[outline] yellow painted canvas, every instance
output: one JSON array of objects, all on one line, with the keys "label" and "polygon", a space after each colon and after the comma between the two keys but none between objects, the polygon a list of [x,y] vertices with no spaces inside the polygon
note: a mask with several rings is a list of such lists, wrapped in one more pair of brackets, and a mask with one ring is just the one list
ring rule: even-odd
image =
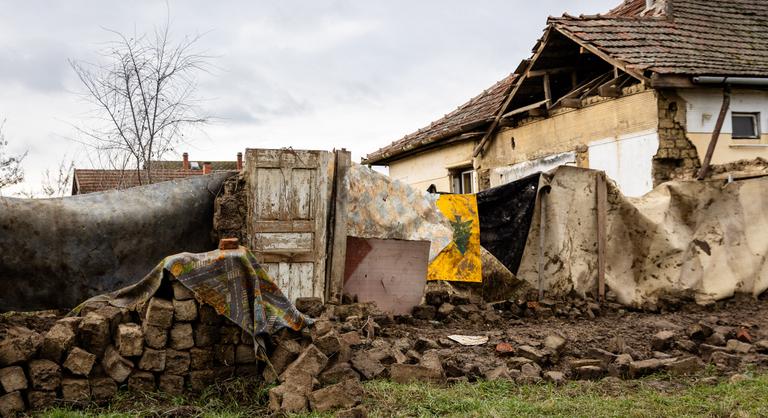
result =
[{"label": "yellow painted canvas", "polygon": [[439,210],[448,219],[453,230],[453,240],[433,259],[428,268],[427,280],[440,280],[474,282],[482,282],[482,277],[480,251],[480,238],[479,221],[476,196],[472,194],[446,194],[440,196],[436,203]]}]

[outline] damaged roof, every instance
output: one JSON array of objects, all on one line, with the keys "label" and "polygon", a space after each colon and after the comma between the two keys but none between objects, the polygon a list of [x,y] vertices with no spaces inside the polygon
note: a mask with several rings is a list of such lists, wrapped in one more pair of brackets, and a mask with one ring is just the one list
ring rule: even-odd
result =
[{"label": "damaged roof", "polygon": [[[440,119],[433,122],[428,126],[406,136],[366,156],[363,160],[363,164],[386,164],[391,158],[401,156],[413,150],[420,149],[432,144],[463,135],[468,139],[474,136],[482,135],[483,131],[493,119],[499,108],[504,102],[517,76],[516,74],[510,74],[489,88]],[[475,130],[477,135],[472,135]]]},{"label": "damaged roof", "polygon": [[768,1],[761,0],[656,0],[652,8],[646,11],[645,0],[630,0],[605,15],[585,16],[576,17],[567,15],[549,19],[548,23],[557,30],[579,43],[595,47],[610,57],[623,63],[629,69],[665,74],[695,75],[768,76],[768,10]]},{"label": "damaged roof", "polygon": [[[768,76],[768,9],[768,0],[655,0],[650,7],[646,7],[646,0],[627,0],[604,15],[550,17],[548,21],[548,28],[559,32],[568,38],[629,71],[646,77],[652,75],[689,76],[704,75],[727,76]],[[457,109],[427,126],[369,154],[362,162],[366,164],[385,164],[431,146],[435,146],[462,136],[466,139],[476,138],[472,131],[486,131],[515,84],[525,79],[511,74]]]}]

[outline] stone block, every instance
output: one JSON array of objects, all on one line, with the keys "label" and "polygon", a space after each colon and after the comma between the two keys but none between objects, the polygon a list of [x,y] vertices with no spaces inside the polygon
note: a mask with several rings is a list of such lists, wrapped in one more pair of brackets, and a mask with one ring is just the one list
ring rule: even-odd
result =
[{"label": "stone block", "polygon": [[235,346],[230,344],[218,344],[214,346],[214,357],[217,362],[223,365],[228,366],[234,366],[236,358],[236,353]]},{"label": "stone block", "polygon": [[134,366],[133,362],[121,356],[114,346],[110,346],[106,349],[102,364],[104,370],[115,382],[120,383],[124,382],[130,374]]},{"label": "stone block", "polygon": [[190,353],[190,368],[193,370],[198,370],[211,369],[213,366],[214,358],[213,353],[213,349],[209,348],[192,348],[189,353]]},{"label": "stone block", "polygon": [[223,322],[223,317],[217,313],[213,307],[209,305],[201,305],[199,308],[199,319],[202,324],[211,325],[219,325]]},{"label": "stone block", "polygon": [[239,377],[250,377],[257,376],[260,371],[259,365],[256,363],[250,363],[248,364],[241,364],[237,366],[235,371],[235,375]]},{"label": "stone block", "polygon": [[270,383],[275,381],[277,377],[280,374],[298,357],[302,350],[301,345],[296,340],[290,339],[282,339],[278,344],[270,357],[270,362],[273,367],[266,367],[264,371],[264,377],[265,381]]},{"label": "stone block", "polygon": [[651,346],[654,351],[663,351],[669,349],[674,341],[675,332],[666,330],[668,331],[661,331],[657,333],[652,337],[651,342]]},{"label": "stone block", "polygon": [[74,347],[70,352],[63,364],[64,368],[76,375],[83,376],[88,376],[90,373],[96,361],[96,356],[78,347]]},{"label": "stone block", "polygon": [[114,335],[117,331],[119,324],[126,322],[130,320],[130,315],[128,310],[124,308],[120,308],[109,305],[100,308],[93,312],[99,315],[106,319],[110,329],[110,333]]},{"label": "stone block", "polygon": [[174,375],[182,375],[189,371],[191,362],[190,353],[186,351],[181,351],[170,349],[166,350],[165,371],[166,373]]},{"label": "stone block", "polygon": [[56,392],[52,391],[40,391],[35,390],[27,392],[27,402],[30,410],[40,410],[49,408],[53,406],[56,401]]},{"label": "stone block", "polygon": [[657,372],[663,369],[667,364],[671,363],[676,359],[646,359],[648,360],[632,361],[629,365],[629,377],[634,378],[640,377]]},{"label": "stone block", "polygon": [[368,418],[368,413],[367,408],[363,405],[359,405],[352,408],[341,410],[335,413],[335,418]]},{"label": "stone block", "polygon": [[377,357],[371,354],[370,350],[368,351],[358,351],[353,353],[350,361],[352,366],[364,379],[369,380],[379,377],[387,368],[379,361]]},{"label": "stone block", "polygon": [[147,325],[143,325],[143,329],[144,341],[147,346],[154,349],[164,349],[167,344],[168,334],[168,330],[164,328]]},{"label": "stone block", "polygon": [[173,323],[174,311],[173,303],[167,300],[155,297],[150,299],[147,308],[144,322],[145,324],[162,328],[167,329],[171,327]]},{"label": "stone block", "polygon": [[90,379],[90,382],[92,398],[97,401],[105,401],[110,399],[116,395],[118,389],[117,385],[113,379],[109,377],[97,377]]},{"label": "stone block", "polygon": [[14,417],[18,415],[23,413],[26,409],[25,404],[20,392],[16,391],[17,392],[12,392],[2,396],[0,396],[0,417]]},{"label": "stone block", "polygon": [[176,350],[186,350],[194,347],[194,342],[192,325],[188,323],[177,323],[170,329],[170,347]]},{"label": "stone block", "polygon": [[134,370],[130,375],[128,379],[128,388],[131,390],[141,392],[151,392],[155,391],[156,387],[155,377],[153,373],[145,371],[138,370]]},{"label": "stone block", "polygon": [[324,306],[321,298],[317,297],[299,297],[301,298],[296,298],[295,307],[301,312],[311,317],[319,317],[322,313]]},{"label": "stone block", "polygon": [[173,296],[175,300],[181,301],[194,299],[194,292],[178,281],[174,281],[172,284],[173,290]]},{"label": "stone block", "polygon": [[232,378],[236,375],[236,366],[217,366],[214,370],[215,379],[224,380]]},{"label": "stone block", "polygon": [[46,359],[56,362],[60,362],[67,351],[74,345],[76,338],[75,330],[69,324],[57,323],[44,335],[43,343],[40,349],[40,357]]},{"label": "stone block", "polygon": [[360,375],[354,370],[348,362],[344,362],[340,363],[337,363],[323,371],[318,377],[318,379],[321,385],[326,386],[332,384],[339,383],[349,379],[360,379]]},{"label": "stone block", "polygon": [[240,340],[241,329],[236,326],[225,326],[220,328],[219,339],[220,344],[239,344]]},{"label": "stone block", "polygon": [[200,324],[196,324],[194,328],[194,339],[196,347],[210,347],[217,343],[219,338],[219,327],[212,325]]},{"label": "stone block", "polygon": [[11,366],[0,369],[0,385],[6,393],[27,389],[28,387],[28,383],[23,369],[19,366]]},{"label": "stone block", "polygon": [[65,401],[72,402],[81,402],[89,400],[91,395],[90,387],[88,379],[84,378],[66,378],[62,380],[62,396]]},{"label": "stone block", "polygon": [[104,317],[94,312],[87,314],[79,324],[79,338],[82,347],[88,351],[100,357],[103,355],[107,347],[111,343],[110,326]]},{"label": "stone block", "polygon": [[350,408],[362,402],[364,391],[359,381],[355,379],[350,379],[343,382],[332,385],[312,392],[308,397],[312,411],[323,412],[344,408]]},{"label": "stone block", "polygon": [[144,334],[140,325],[133,323],[123,323],[118,325],[117,333],[115,338],[117,347],[120,354],[125,357],[138,356],[142,354],[144,346]]},{"label": "stone block", "polygon": [[12,327],[0,331],[0,367],[11,365],[27,361],[32,358],[33,355],[37,353],[44,340],[43,336],[25,327]]},{"label": "stone block", "polygon": [[287,375],[300,371],[309,375],[313,378],[317,377],[322,370],[324,369],[328,362],[328,358],[314,345],[310,344],[295,361],[288,366],[281,376],[281,381],[284,381],[287,377]]},{"label": "stone block", "polygon": [[215,374],[213,370],[197,370],[189,373],[189,379],[190,389],[194,392],[200,392],[213,383],[215,378]]},{"label": "stone block", "polygon": [[412,312],[412,316],[417,319],[428,320],[432,320],[436,318],[437,312],[437,308],[431,305],[418,305],[413,308]]},{"label": "stone block", "polygon": [[693,356],[683,359],[677,360],[666,365],[666,368],[669,373],[675,375],[687,375],[694,374],[704,369],[705,366],[703,361],[698,357]]},{"label": "stone block", "polygon": [[341,351],[341,347],[342,343],[336,332],[332,332],[315,339],[314,342],[315,346],[324,354],[329,358]]},{"label": "stone block", "polygon": [[242,364],[255,363],[256,359],[255,351],[253,345],[247,344],[239,344],[236,348],[235,360],[236,364]]},{"label": "stone block", "polygon": [[183,322],[193,321],[197,319],[198,315],[197,302],[193,299],[188,300],[173,300],[174,313],[174,317],[176,321],[185,321]]},{"label": "stone block", "polygon": [[159,389],[164,392],[175,395],[181,395],[184,391],[184,377],[179,375],[165,373],[159,376]]},{"label": "stone block", "polygon": [[58,389],[61,383],[61,369],[59,365],[49,360],[40,359],[42,360],[33,360],[29,362],[28,367],[32,389],[43,390],[54,390]]},{"label": "stone block", "polygon": [[157,372],[164,371],[166,367],[166,350],[158,350],[146,348],[138,364],[139,369],[146,371],[155,371]]}]

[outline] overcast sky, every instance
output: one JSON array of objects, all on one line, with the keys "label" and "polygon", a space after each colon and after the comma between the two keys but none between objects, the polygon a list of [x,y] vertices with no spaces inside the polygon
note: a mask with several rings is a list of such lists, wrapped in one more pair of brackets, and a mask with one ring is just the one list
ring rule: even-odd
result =
[{"label": "overcast sky", "polygon": [[[205,112],[218,118],[199,132],[190,132],[178,152],[188,151],[193,160],[234,160],[236,153],[248,147],[324,149],[348,148],[354,160],[437,119],[514,70],[522,58],[527,58],[549,15],[598,13],[607,11],[622,0],[456,1],[322,1],[193,1],[169,0],[172,36],[205,34],[197,46],[213,57],[214,71],[200,76],[198,92]],[[129,33],[151,32],[165,21],[167,5],[165,1],[37,0],[16,1],[0,0],[0,119],[6,119],[5,132],[12,152],[29,152],[24,164],[27,182],[4,191],[5,195],[39,188],[43,170],[56,167],[63,158],[74,159],[78,167],[90,168],[84,149],[71,138],[78,138],[73,125],[84,125],[92,107],[81,98],[82,89],[66,59],[97,61],[96,52],[115,37],[103,28]]]}]

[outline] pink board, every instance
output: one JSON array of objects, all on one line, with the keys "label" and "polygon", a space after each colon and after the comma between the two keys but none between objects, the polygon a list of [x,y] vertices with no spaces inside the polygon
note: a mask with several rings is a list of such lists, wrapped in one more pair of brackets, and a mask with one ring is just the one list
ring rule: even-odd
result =
[{"label": "pink board", "polygon": [[382,311],[394,314],[406,314],[411,312],[412,308],[421,302],[425,288],[430,245],[430,241],[409,241],[403,240],[347,237],[344,293],[356,298],[361,302],[374,302]]}]

